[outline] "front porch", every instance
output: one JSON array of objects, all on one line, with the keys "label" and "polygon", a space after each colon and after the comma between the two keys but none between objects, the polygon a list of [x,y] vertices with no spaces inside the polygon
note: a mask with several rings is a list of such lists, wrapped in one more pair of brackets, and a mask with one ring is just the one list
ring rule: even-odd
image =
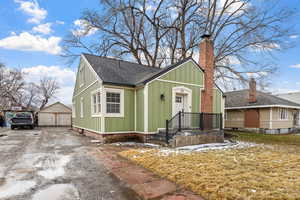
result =
[{"label": "front porch", "polygon": [[221,113],[201,113],[183,112],[179,111],[172,119],[166,121],[166,127],[164,130],[160,130],[157,134],[152,135],[146,140],[151,141],[158,141],[172,147],[177,147],[191,145],[202,144],[209,143],[224,142],[223,123],[223,118]]}]

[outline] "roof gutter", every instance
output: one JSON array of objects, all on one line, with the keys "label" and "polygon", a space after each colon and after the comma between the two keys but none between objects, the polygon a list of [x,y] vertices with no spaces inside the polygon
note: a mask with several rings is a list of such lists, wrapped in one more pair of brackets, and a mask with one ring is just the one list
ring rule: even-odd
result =
[{"label": "roof gutter", "polygon": [[227,107],[224,109],[229,110],[243,109],[258,108],[267,108],[274,107],[285,108],[300,109],[300,106],[296,106],[280,105],[262,105],[260,106],[249,106],[233,107]]}]

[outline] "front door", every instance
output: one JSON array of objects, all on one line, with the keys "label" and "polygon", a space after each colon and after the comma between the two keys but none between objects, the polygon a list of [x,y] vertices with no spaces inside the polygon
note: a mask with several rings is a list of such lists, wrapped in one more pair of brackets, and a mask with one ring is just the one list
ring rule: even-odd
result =
[{"label": "front door", "polygon": [[257,109],[247,109],[249,110],[245,110],[245,128],[258,128],[260,127],[260,123],[259,110]]},{"label": "front door", "polygon": [[185,102],[184,95],[182,94],[176,94],[175,99],[175,111],[174,113],[176,114],[180,111],[184,111],[185,106]]}]

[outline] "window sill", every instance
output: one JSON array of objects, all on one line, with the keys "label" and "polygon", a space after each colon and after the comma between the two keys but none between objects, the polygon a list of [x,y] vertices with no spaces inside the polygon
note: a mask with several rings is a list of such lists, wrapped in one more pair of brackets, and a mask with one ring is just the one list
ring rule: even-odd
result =
[{"label": "window sill", "polygon": [[98,117],[102,117],[102,115],[100,114],[93,114],[90,116],[94,118]]},{"label": "window sill", "polygon": [[105,117],[111,117],[120,118],[124,118],[124,115],[119,113],[118,115],[118,113],[114,114],[110,113],[106,113]]}]

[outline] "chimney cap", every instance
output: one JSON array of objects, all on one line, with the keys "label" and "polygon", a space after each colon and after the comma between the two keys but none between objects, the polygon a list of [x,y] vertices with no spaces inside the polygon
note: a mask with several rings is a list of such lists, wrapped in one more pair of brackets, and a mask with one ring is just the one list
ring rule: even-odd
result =
[{"label": "chimney cap", "polygon": [[209,34],[203,34],[201,37],[202,39],[209,38],[212,36]]}]

